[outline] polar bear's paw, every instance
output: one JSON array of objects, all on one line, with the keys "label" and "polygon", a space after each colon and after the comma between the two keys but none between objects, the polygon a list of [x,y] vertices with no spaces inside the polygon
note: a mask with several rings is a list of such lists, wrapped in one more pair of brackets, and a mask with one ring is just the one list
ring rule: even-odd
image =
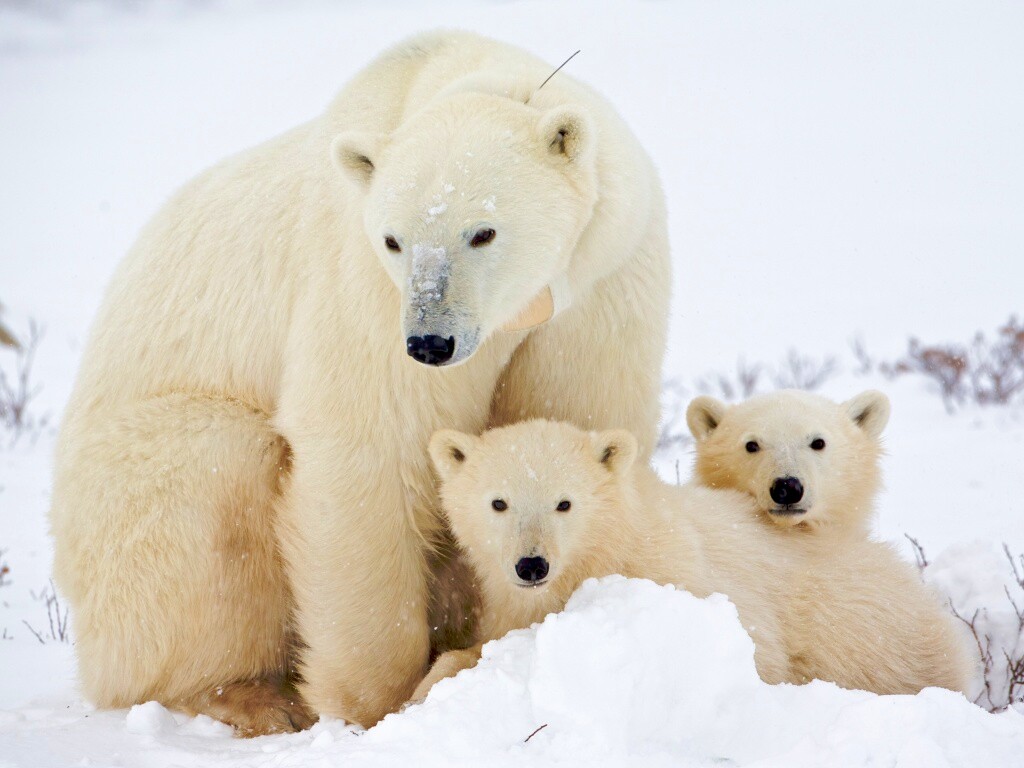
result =
[{"label": "polar bear's paw", "polygon": [[231,725],[239,736],[246,738],[271,734],[295,732],[307,729],[316,722],[317,716],[305,703],[289,681],[278,676],[230,683],[183,703],[181,707],[192,714],[204,714]]}]

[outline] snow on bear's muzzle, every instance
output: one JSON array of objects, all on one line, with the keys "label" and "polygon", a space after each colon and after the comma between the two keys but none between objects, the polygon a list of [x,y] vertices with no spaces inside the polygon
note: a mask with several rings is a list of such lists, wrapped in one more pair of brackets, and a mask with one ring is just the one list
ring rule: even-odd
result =
[{"label": "snow on bear's muzzle", "polygon": [[413,246],[413,254],[405,299],[404,325],[406,332],[406,350],[408,355],[421,364],[436,366],[452,365],[463,361],[472,355],[479,345],[480,325],[469,321],[468,307],[459,298],[459,291],[453,290],[452,263],[443,245],[435,247],[418,244]]}]

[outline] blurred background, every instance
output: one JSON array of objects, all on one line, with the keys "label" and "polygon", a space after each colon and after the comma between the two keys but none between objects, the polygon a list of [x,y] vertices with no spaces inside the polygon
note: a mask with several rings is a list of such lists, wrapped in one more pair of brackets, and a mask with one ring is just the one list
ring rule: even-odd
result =
[{"label": "blurred background", "polygon": [[[50,349],[78,347],[113,268],[146,220],[177,186],[206,166],[317,114],[352,73],[383,48],[418,29],[456,26],[500,37],[557,64],[576,49],[582,50],[566,71],[604,92],[635,130],[661,170],[669,206],[676,279],[668,375],[697,374],[735,364],[737,358],[777,360],[792,347],[816,356],[841,352],[859,334],[870,353],[891,357],[904,350],[910,334],[932,341],[967,338],[978,329],[993,329],[1020,308],[1024,277],[1024,3],[866,2],[835,4],[804,2],[316,2],[74,2],[7,0],[0,4],[0,293],[10,323],[22,327],[30,315],[47,324]],[[62,355],[57,367],[42,350],[38,366],[50,378],[65,378],[73,356]]]}]

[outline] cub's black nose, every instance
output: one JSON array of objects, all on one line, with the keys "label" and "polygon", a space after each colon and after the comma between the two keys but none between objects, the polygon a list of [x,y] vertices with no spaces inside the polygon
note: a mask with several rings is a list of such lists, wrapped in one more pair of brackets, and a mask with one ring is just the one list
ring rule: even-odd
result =
[{"label": "cub's black nose", "polygon": [[445,338],[435,335],[427,335],[425,336],[412,336],[407,338],[407,354],[417,361],[424,364],[438,366],[450,360],[454,354],[455,346],[454,337]]},{"label": "cub's black nose", "polygon": [[770,495],[773,501],[781,505],[790,505],[798,503],[803,497],[804,490],[800,480],[794,477],[782,477],[775,479],[770,489]]},{"label": "cub's black nose", "polygon": [[543,580],[547,575],[549,571],[549,565],[545,558],[541,557],[523,557],[516,563],[515,570],[520,579],[527,582],[537,582]]}]

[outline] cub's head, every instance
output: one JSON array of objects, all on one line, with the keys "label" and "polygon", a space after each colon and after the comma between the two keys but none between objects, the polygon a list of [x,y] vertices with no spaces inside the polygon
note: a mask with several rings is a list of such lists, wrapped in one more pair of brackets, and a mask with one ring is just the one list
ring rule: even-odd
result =
[{"label": "cub's head", "polygon": [[583,432],[567,424],[538,420],[491,430],[479,437],[450,430],[436,431],[429,444],[430,455],[442,482],[441,498],[453,532],[480,577],[498,589],[543,590],[579,568],[589,553],[606,547],[620,512],[616,503],[637,454],[637,441],[628,431]]},{"label": "cub's head", "polygon": [[514,320],[564,277],[577,242],[591,217],[596,200],[595,135],[588,115],[580,108],[565,105],[544,112],[505,95],[459,91],[410,116],[393,135],[346,132],[336,137],[331,148],[337,166],[365,195],[364,229],[386,272],[401,293],[402,333],[408,354],[417,362],[435,366],[458,364],[469,358],[492,332]]},{"label": "cub's head", "polygon": [[807,392],[784,390],[730,406],[708,396],[697,397],[687,408],[687,423],[696,441],[696,478],[707,486],[743,490],[754,497],[761,512],[780,526],[806,526],[833,525],[867,530],[880,480],[878,461],[881,452],[880,437],[891,413],[888,398],[879,391],[867,391],[841,404]]}]

